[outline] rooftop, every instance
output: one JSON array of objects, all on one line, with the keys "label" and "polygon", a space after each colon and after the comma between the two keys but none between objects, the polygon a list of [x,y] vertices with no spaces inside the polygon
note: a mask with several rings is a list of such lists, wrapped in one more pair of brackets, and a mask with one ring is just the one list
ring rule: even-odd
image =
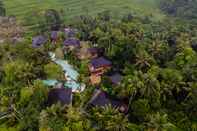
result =
[{"label": "rooftop", "polygon": [[75,29],[70,28],[68,27],[69,28],[64,28],[64,32],[67,37],[74,37],[76,33]]},{"label": "rooftop", "polygon": [[80,41],[78,39],[72,38],[70,38],[66,40],[65,39],[64,44],[66,46],[80,46]]},{"label": "rooftop", "polygon": [[113,84],[119,84],[121,82],[122,78],[122,76],[118,73],[115,74],[111,76],[109,76],[110,79]]},{"label": "rooftop", "polygon": [[46,43],[47,42],[47,38],[41,35],[37,36],[36,36],[32,38],[32,46],[34,47],[38,47]]},{"label": "rooftop", "polygon": [[110,99],[106,93],[106,92],[103,91],[99,89],[96,89],[93,94],[92,98],[89,103],[94,106],[99,106],[103,107],[109,105],[110,105],[115,108],[117,108],[121,111],[120,112],[126,113],[128,110],[128,106],[121,101],[120,100]]},{"label": "rooftop", "polygon": [[67,105],[71,103],[72,101],[72,89],[68,88],[56,88],[52,89],[49,91],[47,103],[50,105],[54,104],[58,102],[59,102],[63,105]]},{"label": "rooftop", "polygon": [[103,57],[98,57],[100,58],[96,58],[91,60],[91,64],[94,68],[98,68],[104,66],[111,66],[112,65],[111,61],[108,60]]},{"label": "rooftop", "polygon": [[94,105],[95,106],[105,106],[110,104],[110,100],[107,98],[107,94],[105,92],[98,89],[96,89],[93,94],[91,101],[90,99],[90,104]]},{"label": "rooftop", "polygon": [[58,31],[51,31],[51,33],[50,37],[53,39],[57,39],[58,35]]}]

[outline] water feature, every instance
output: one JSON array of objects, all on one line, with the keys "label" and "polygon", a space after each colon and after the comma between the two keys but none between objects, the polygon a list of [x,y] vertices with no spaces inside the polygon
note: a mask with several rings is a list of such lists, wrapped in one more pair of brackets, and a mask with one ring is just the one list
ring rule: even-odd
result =
[{"label": "water feature", "polygon": [[[77,82],[79,75],[79,73],[74,69],[72,65],[71,65],[65,60],[58,59],[55,57],[55,53],[51,52],[49,52],[49,55],[52,61],[57,64],[60,65],[65,74],[65,78],[64,85],[65,88],[72,88],[72,92],[80,92],[84,90],[85,88],[85,84],[80,84],[82,83]],[[48,86],[54,86],[58,84],[59,82],[56,80],[43,80],[43,83]]]}]

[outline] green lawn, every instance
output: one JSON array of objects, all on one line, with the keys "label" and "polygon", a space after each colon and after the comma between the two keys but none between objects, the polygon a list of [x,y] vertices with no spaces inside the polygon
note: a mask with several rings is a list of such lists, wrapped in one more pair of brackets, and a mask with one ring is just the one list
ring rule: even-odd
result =
[{"label": "green lawn", "polygon": [[46,9],[53,8],[59,10],[63,9],[65,11],[66,17],[65,19],[68,20],[73,17],[76,16],[83,14],[87,14],[92,15],[96,14],[105,10],[111,10],[115,17],[118,17],[128,12],[135,12],[140,15],[152,15],[155,20],[161,20],[164,16],[160,11],[157,6],[157,4],[158,0],[5,0],[5,3],[8,15],[16,15],[19,20],[23,21],[23,19],[34,12],[38,11],[42,11]]}]

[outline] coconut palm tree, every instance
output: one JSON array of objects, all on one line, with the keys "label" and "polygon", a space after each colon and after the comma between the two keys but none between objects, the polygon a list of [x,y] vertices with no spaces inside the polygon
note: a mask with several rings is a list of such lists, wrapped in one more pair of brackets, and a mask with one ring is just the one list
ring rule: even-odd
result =
[{"label": "coconut palm tree", "polygon": [[159,97],[160,84],[159,82],[154,76],[146,74],[143,74],[142,76],[142,80],[144,84],[144,87],[139,89],[141,90],[140,91],[141,95],[147,98],[154,99],[152,98]]},{"label": "coconut palm tree", "polygon": [[135,66],[140,69],[146,69],[152,66],[150,65],[154,63],[154,59],[144,50],[140,50],[139,52],[138,50],[135,56]]},{"label": "coconut palm tree", "polygon": [[99,125],[96,126],[100,129],[98,130],[105,130],[122,131],[126,131],[128,128],[128,120],[123,114],[119,113],[119,111],[111,106],[110,104],[109,106],[107,106],[103,108],[97,107],[93,109],[93,112],[92,117],[94,121]]},{"label": "coconut palm tree", "polygon": [[173,131],[176,131],[175,126],[173,124],[168,121],[167,114],[161,115],[158,111],[158,113],[151,115],[148,116],[148,121],[144,123],[145,127],[145,130],[150,131],[168,131],[174,129]]}]

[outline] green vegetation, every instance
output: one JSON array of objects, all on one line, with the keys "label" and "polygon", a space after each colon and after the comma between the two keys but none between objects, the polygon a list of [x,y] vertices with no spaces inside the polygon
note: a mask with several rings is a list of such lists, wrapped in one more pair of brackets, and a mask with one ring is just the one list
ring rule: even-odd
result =
[{"label": "green vegetation", "polygon": [[[77,1],[49,0],[45,1],[7,0],[5,4],[8,10],[8,14],[12,14],[17,16],[21,21],[26,16],[33,23],[37,21],[40,28],[37,30],[27,30],[40,35],[47,36],[48,42],[39,47],[35,48],[32,47],[32,35],[28,34],[24,37],[24,40],[15,43],[10,40],[1,42],[0,47],[0,131],[143,131],[197,131],[197,27],[191,22],[186,23],[180,19],[165,19],[161,21],[156,20],[146,12],[149,8],[156,6],[154,1],[145,2],[147,6],[141,4],[145,1],[132,1],[140,6],[128,5],[128,1],[124,0],[120,1],[115,0],[103,1],[94,1],[99,5],[103,5],[101,10],[99,6],[90,6],[91,2],[87,1]],[[102,77],[101,83],[97,85],[92,85],[89,79],[91,73],[88,68],[91,59],[82,60],[77,58],[76,54],[82,49],[79,48],[63,52],[67,48],[63,45],[64,39],[63,32],[55,43],[50,42],[49,33],[53,29],[63,30],[67,22],[70,23],[69,27],[78,30],[76,37],[84,44],[88,44],[82,48],[91,47],[95,47],[103,50],[103,56],[112,61],[112,67]],[[48,105],[47,101],[50,88],[46,87],[41,80],[50,79],[57,79],[64,82],[64,75],[60,67],[51,62],[48,52],[56,52],[58,58],[65,59],[80,73],[79,81],[83,82],[86,86],[85,91],[78,93],[73,93],[72,105],[62,105],[58,102],[52,105]],[[96,88],[104,90],[110,99],[122,100],[128,108],[127,112],[123,113],[112,105],[100,106],[90,106],[90,100]],[[109,4],[114,11],[118,11],[125,6],[130,6],[124,10],[130,14],[122,15],[118,13],[119,17],[115,22],[114,15],[107,11],[102,12],[103,8],[108,8]],[[116,85],[112,84],[108,78],[109,75],[118,72],[122,77],[122,81]],[[65,6],[74,9],[63,15],[52,7],[61,9]],[[2,33],[11,35],[5,35],[6,39],[12,38],[16,34],[6,28]],[[130,8],[137,10],[144,12],[143,16],[130,13]],[[22,31],[14,28],[20,26],[11,22],[12,28],[22,36]],[[72,19],[72,23],[65,20],[77,14],[82,16]],[[31,17],[32,10],[33,10],[44,11]],[[16,4],[24,4],[22,7]],[[82,6],[88,4],[88,8]],[[25,10],[24,14],[19,10]],[[91,12],[91,16],[85,13]],[[95,16],[96,12],[101,12]],[[83,8],[78,11],[77,8]]]},{"label": "green vegetation", "polygon": [[2,1],[0,1],[0,16],[5,16],[6,14],[6,10]]},{"label": "green vegetation", "polygon": [[63,75],[61,68],[57,65],[53,63],[50,63],[44,66],[44,70],[48,78],[51,79],[61,78]]},{"label": "green vegetation", "polygon": [[20,20],[24,21],[24,20],[32,17],[36,17],[36,15],[41,14],[47,9],[56,9],[63,16],[65,20],[68,20],[76,16],[85,15],[94,15],[103,11],[108,10],[112,12],[117,19],[118,16],[118,18],[123,14],[130,12],[134,13],[134,14],[151,16],[151,15],[157,19],[157,20],[161,20],[164,16],[161,12],[157,6],[157,0],[123,0],[119,1],[115,0],[82,0],[71,0],[73,1],[67,0],[30,0],[32,1],[26,0],[6,0],[5,3],[8,15],[15,15]]},{"label": "green vegetation", "polygon": [[196,20],[197,18],[197,5],[196,7],[197,3],[197,0],[189,0],[191,1],[187,0],[161,0],[160,5],[161,9],[165,12],[173,16],[179,17],[182,18],[189,20],[194,20],[192,19]]}]

